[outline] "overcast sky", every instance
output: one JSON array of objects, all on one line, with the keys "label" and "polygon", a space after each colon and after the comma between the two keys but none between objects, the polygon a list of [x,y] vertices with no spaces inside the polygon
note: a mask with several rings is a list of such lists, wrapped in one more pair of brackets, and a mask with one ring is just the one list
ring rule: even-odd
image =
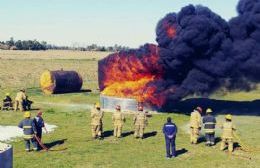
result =
[{"label": "overcast sky", "polygon": [[184,6],[190,4],[199,4],[207,6],[227,20],[236,15],[236,6],[239,0],[0,0],[0,41],[8,40],[11,37],[24,40],[35,39],[53,44],[62,45],[72,45],[76,43],[82,46],[94,43],[107,46],[117,44],[133,47],[137,47],[145,43],[155,43],[155,29],[157,22],[169,12],[178,12]]}]

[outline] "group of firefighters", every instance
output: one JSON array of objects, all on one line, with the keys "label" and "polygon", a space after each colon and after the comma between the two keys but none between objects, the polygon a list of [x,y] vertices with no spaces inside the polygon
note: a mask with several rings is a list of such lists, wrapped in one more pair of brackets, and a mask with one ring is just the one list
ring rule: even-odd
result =
[{"label": "group of firefighters", "polygon": [[[190,140],[191,144],[196,144],[198,143],[199,133],[202,127],[201,120],[204,125],[205,136],[206,140],[206,144],[207,146],[211,146],[215,145],[215,138],[216,118],[211,114],[213,113],[212,109],[208,108],[206,111],[206,116],[204,116],[202,120],[201,115],[203,111],[201,107],[197,107],[191,114],[190,121]],[[220,149],[223,150],[226,148],[226,144],[228,144],[228,151],[231,152],[233,151],[233,146],[234,132],[236,129],[232,121],[232,115],[229,114],[225,116],[225,122],[221,125],[221,129],[223,129],[221,145],[220,144]]]},{"label": "group of firefighters", "polygon": [[[97,138],[102,139],[103,125],[102,118],[103,120],[104,113],[101,109],[99,103],[95,103],[94,107],[91,111],[91,122],[92,138],[95,139]],[[143,106],[139,105],[138,108],[138,113],[134,116],[133,121],[134,126],[135,124],[135,128],[134,137],[137,138],[144,138],[144,130],[148,123],[147,115],[145,114],[143,110]],[[122,129],[124,124],[126,120],[125,117],[123,113],[121,113],[121,108],[118,104],[115,109],[117,110],[112,114],[112,120],[114,128],[114,137],[119,138],[122,136]]]},{"label": "group of firefighters", "polygon": [[13,101],[11,97],[10,98],[10,93],[6,93],[5,95],[5,99],[4,97],[2,107],[1,109],[4,110],[13,110],[17,111],[18,110],[22,111],[31,110],[31,106],[33,102],[30,100],[29,100],[27,95],[26,94],[25,89],[21,89],[16,95],[14,103]]},{"label": "group of firefighters", "polygon": [[42,133],[42,129],[44,128],[46,133],[48,133],[47,129],[46,129],[44,121],[42,117],[42,113],[43,114],[40,110],[37,114],[32,120],[31,115],[32,114],[28,111],[25,111],[24,114],[24,118],[18,125],[19,128],[23,129],[24,136],[23,136],[25,143],[25,149],[28,153],[30,150],[30,144],[34,145],[33,146],[33,150],[36,151],[40,149],[41,148],[40,144],[41,144]]},{"label": "group of firefighters", "polygon": [[[190,140],[191,144],[197,144],[200,132],[202,125],[204,125],[204,129],[206,141],[206,146],[211,146],[215,145],[215,138],[216,118],[212,114],[213,112],[211,108],[206,109],[206,115],[202,118],[203,109],[201,107],[197,107],[192,111],[190,118]],[[37,116],[33,119],[31,119],[31,113],[28,111],[24,111],[24,119],[19,123],[18,127],[22,128],[24,133],[25,147],[26,151],[30,151],[30,142],[33,146],[33,150],[38,150],[40,147],[36,140],[40,140],[42,136],[42,127],[47,132],[42,116],[42,112],[38,112]],[[176,157],[175,141],[177,132],[177,127],[170,117],[168,117],[166,122],[163,127],[162,130],[165,136],[166,148],[166,158]],[[93,139],[103,139],[103,119],[104,113],[100,106],[100,102],[96,102],[91,110],[91,130]],[[233,138],[234,140],[233,131],[237,130],[232,122],[232,116],[229,114],[225,116],[226,122],[220,127],[223,129],[222,138],[220,149],[223,150],[226,148],[226,144],[228,144],[228,151],[231,152],[233,151]],[[137,108],[138,112],[134,115],[133,119],[134,129],[134,137],[144,139],[144,132],[145,128],[148,124],[148,113],[144,111],[143,105],[138,105]],[[114,128],[114,132],[113,134],[115,138],[121,138],[123,126],[126,120],[125,115],[121,111],[121,106],[117,105],[115,108],[116,111],[112,114],[112,120]],[[22,111],[29,110],[25,105],[27,99],[24,88],[17,93],[15,100],[15,105],[14,110],[18,109]],[[13,103],[9,93],[7,93],[6,97],[3,101],[3,109],[6,109],[7,107],[11,108]]]},{"label": "group of firefighters", "polygon": [[[206,109],[206,116],[202,117],[201,115],[203,111],[202,107],[198,107],[191,113],[190,120],[190,140],[191,144],[197,144],[198,142],[199,134],[203,123],[204,127],[206,142],[206,146],[211,146],[215,145],[215,138],[216,118],[212,114],[213,112],[211,108]],[[167,118],[167,121],[163,128],[163,132],[165,135],[167,158],[174,157],[176,156],[175,147],[175,142],[177,131],[177,127],[173,122],[172,124],[171,118]],[[91,111],[91,120],[92,138],[95,139],[97,138],[102,139],[103,124],[102,119],[105,113],[101,109],[99,103],[96,103],[94,107]],[[226,122],[220,127],[223,129],[221,147],[219,148],[223,151],[228,143],[228,151],[231,152],[233,151],[233,131],[235,131],[235,127],[232,121],[232,116],[229,114],[225,116]],[[143,138],[144,130],[148,123],[147,114],[142,110],[144,110],[142,105],[138,105],[137,109],[138,113],[134,114],[133,123],[135,127],[134,136],[136,138]],[[121,113],[121,107],[117,104],[116,111],[112,115],[112,119],[114,127],[114,137],[120,138],[122,134],[122,129],[125,121],[125,117],[123,113]]]}]

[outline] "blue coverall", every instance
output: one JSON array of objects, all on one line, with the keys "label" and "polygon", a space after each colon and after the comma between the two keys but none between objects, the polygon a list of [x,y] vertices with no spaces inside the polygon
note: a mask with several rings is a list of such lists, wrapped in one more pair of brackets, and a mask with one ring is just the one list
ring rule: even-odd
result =
[{"label": "blue coverall", "polygon": [[207,115],[204,117],[203,116],[203,121],[205,133],[206,141],[206,145],[214,145],[215,143],[215,132],[216,118],[213,116],[209,114]]},{"label": "blue coverall", "polygon": [[44,121],[42,117],[38,116],[37,115],[34,119],[34,122],[36,127],[37,133],[37,137],[41,139],[42,137],[42,128],[45,127]]},{"label": "blue coverall", "polygon": [[33,120],[29,118],[26,118],[20,122],[18,126],[18,127],[23,129],[25,144],[25,149],[26,151],[30,151],[30,142],[32,143],[34,151],[35,150],[37,150],[37,144],[35,139],[34,136],[37,132],[36,127]]},{"label": "blue coverall", "polygon": [[166,148],[166,152],[167,156],[165,156],[169,158],[171,157],[175,157],[176,155],[176,147],[175,142],[177,131],[177,127],[174,123],[170,122],[168,122],[164,124],[163,128],[163,132],[165,136]]}]

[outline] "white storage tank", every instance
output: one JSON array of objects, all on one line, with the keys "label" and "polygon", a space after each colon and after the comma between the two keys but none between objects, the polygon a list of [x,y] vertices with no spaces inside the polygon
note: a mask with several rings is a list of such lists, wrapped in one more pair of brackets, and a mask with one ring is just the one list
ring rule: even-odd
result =
[{"label": "white storage tank", "polygon": [[0,168],[12,168],[13,166],[13,150],[12,146],[7,144],[3,143],[0,142]]}]

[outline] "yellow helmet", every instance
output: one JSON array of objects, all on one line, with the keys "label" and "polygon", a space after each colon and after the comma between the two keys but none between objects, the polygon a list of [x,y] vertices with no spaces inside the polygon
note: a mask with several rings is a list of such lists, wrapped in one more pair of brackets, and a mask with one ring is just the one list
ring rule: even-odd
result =
[{"label": "yellow helmet", "polygon": [[10,93],[7,93],[4,95],[9,96],[10,96]]},{"label": "yellow helmet", "polygon": [[95,103],[95,108],[100,108],[100,103],[98,102]]},{"label": "yellow helmet", "polygon": [[208,108],[206,111],[206,113],[212,113],[213,112],[211,108]]},{"label": "yellow helmet", "polygon": [[31,117],[31,113],[29,111],[25,111],[27,112],[24,112],[24,118],[28,118]]},{"label": "yellow helmet", "polygon": [[224,117],[228,120],[232,120],[232,116],[233,115],[229,114]]}]

